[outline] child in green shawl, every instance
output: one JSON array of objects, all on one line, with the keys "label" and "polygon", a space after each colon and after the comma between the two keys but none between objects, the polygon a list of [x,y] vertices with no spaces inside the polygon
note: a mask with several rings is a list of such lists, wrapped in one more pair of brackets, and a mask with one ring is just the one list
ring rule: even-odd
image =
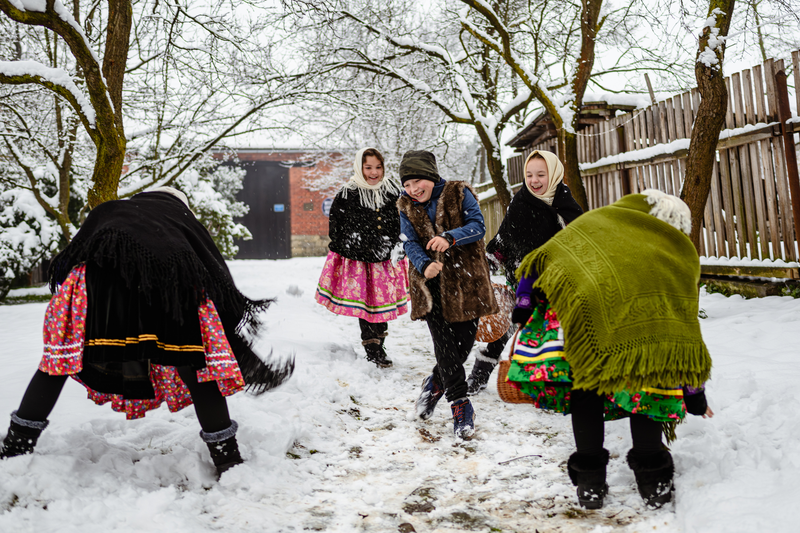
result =
[{"label": "child in green shawl", "polygon": [[[699,329],[698,306],[699,257],[688,236],[691,224],[689,208],[679,199],[656,190],[646,190],[641,194],[628,195],[611,205],[584,214],[525,259],[516,273],[520,279],[518,302],[532,302],[527,309],[515,309],[515,318],[525,313],[530,319],[522,330],[528,346],[536,346],[537,330],[546,342],[558,327],[563,328],[563,362],[559,364],[569,372],[566,394],[564,387],[542,387],[561,394],[558,398],[534,397],[539,406],[571,414],[577,451],[569,457],[568,471],[582,507],[599,509],[607,492],[606,471],[610,453],[604,447],[604,421],[624,416],[630,418],[633,447],[626,458],[634,472],[640,494],[649,507],[659,507],[672,500],[674,464],[661,439],[664,430],[674,438],[674,425],[688,413],[712,417],[702,386],[710,376],[711,360]],[[543,370],[535,364],[526,364],[530,382],[535,382]]]}]

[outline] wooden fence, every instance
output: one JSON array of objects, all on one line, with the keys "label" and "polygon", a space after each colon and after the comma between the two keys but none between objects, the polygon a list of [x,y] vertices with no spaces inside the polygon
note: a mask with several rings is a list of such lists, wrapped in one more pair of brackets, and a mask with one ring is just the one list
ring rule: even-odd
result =
[{"label": "wooden fence", "polygon": [[[720,137],[711,191],[707,202],[701,240],[701,255],[758,259],[799,260],[789,186],[788,170],[781,133],[775,73],[784,69],[783,60],[768,60],[763,64],[725,78],[729,95],[725,128]],[[590,126],[579,132],[578,155],[590,209],[608,205],[627,193],[652,188],[679,195],[682,187],[692,126],[700,101],[699,92],[694,89],[648,107]],[[522,184],[524,159],[532,149],[556,151],[554,138],[507,161],[510,184]],[[487,217],[487,236],[494,236],[499,225],[499,202],[494,198],[487,198],[480,203]],[[800,50],[792,53],[796,99],[800,110]],[[787,124],[793,140],[795,132],[800,132],[800,121]]]}]

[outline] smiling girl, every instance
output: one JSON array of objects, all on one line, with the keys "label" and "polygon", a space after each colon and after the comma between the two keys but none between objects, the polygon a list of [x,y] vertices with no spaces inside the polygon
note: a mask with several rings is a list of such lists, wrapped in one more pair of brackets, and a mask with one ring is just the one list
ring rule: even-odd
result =
[{"label": "smiling girl", "polygon": [[[550,152],[535,150],[528,155],[525,164],[525,184],[514,196],[503,221],[496,235],[487,245],[487,253],[504,267],[508,284],[516,289],[518,282],[514,274],[524,257],[545,243],[560,230],[580,215],[582,210],[572,196],[568,187],[563,183],[564,167],[556,155]],[[479,351],[468,381],[468,394],[476,394],[485,389],[489,378],[507,342],[516,330],[512,327],[504,336]],[[512,316],[513,321],[525,323],[530,316],[529,311],[526,316]],[[518,309],[526,309],[530,307],[520,307],[518,301]]]},{"label": "smiling girl", "polygon": [[400,223],[396,203],[401,190],[398,184],[384,177],[384,158],[375,148],[364,148],[357,153],[354,162],[354,175],[336,196],[330,210],[329,229],[330,242],[328,255],[314,299],[334,313],[358,318],[361,329],[361,336],[367,359],[380,367],[389,367],[393,364],[384,350],[384,342],[388,332],[387,322],[408,311],[407,259],[403,259],[394,265],[391,260],[392,249],[399,243]]}]

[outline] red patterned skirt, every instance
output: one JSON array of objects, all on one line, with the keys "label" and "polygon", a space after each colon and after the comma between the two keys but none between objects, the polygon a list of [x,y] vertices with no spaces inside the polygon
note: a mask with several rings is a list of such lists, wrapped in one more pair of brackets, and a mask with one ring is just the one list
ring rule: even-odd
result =
[{"label": "red patterned skirt", "polygon": [[51,375],[68,375],[86,387],[90,399],[100,405],[111,402],[112,410],[125,413],[127,419],[142,418],[148,410],[158,408],[165,400],[172,413],[192,404],[190,392],[179,376],[176,367],[188,366],[197,371],[198,382],[216,381],[222,395],[228,396],[244,388],[244,381],[213,302],[207,299],[193,310],[188,307],[178,316],[167,315],[145,295],[127,288],[117,273],[94,266],[79,265],[71,272],[49,303],[44,320],[44,353],[38,369]]}]

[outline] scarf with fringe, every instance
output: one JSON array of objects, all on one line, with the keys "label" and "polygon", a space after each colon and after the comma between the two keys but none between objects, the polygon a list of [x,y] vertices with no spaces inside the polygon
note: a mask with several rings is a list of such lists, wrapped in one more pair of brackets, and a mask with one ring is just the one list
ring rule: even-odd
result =
[{"label": "scarf with fringe", "polygon": [[669,222],[661,221],[656,215],[675,221],[676,214],[658,194],[632,194],[624,197],[611,205],[585,213],[524,259],[516,275],[539,276],[535,286],[543,291],[558,315],[565,332],[565,355],[572,368],[575,388],[610,394],[623,390],[638,390],[648,387],[700,386],[710,377],[711,359],[701,335],[698,312],[699,257],[689,238]]},{"label": "scarf with fringe", "polygon": [[370,185],[363,176],[362,168],[363,168],[362,160],[364,152],[375,148],[365,147],[357,152],[353,162],[354,174],[348,182],[342,187],[342,197],[346,200],[350,191],[358,191],[360,202],[362,206],[371,210],[379,209],[392,197],[396,197],[402,192],[402,188],[395,182],[385,176],[378,184]]},{"label": "scarf with fringe", "polygon": [[164,311],[180,321],[182,308],[189,304],[197,307],[206,296],[214,302],[245,381],[251,390],[261,393],[282,383],[293,373],[294,358],[282,361],[274,359],[265,364],[251,348],[261,326],[258,314],[266,309],[273,300],[252,300],[243,295],[236,287],[226,264],[209,233],[180,199],[166,191],[139,193],[130,199],[105,202],[91,211],[80,229],[66,248],[53,259],[49,272],[51,292],[64,282],[71,270],[80,263],[91,262],[103,267],[117,270],[130,290],[138,290],[148,302],[160,304]]}]

